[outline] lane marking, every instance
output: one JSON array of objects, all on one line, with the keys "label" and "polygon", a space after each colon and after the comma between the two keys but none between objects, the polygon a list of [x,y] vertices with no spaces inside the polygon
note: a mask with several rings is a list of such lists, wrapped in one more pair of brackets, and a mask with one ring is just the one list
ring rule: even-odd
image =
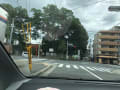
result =
[{"label": "lane marking", "polygon": [[91,67],[98,71],[104,72],[108,72],[111,73],[110,69],[106,68],[99,68]]},{"label": "lane marking", "polygon": [[66,65],[66,68],[70,68],[70,65]]},{"label": "lane marking", "polygon": [[104,72],[104,70],[99,69],[101,68],[91,67],[98,71]]},{"label": "lane marking", "polygon": [[57,65],[54,65],[54,66],[39,76],[48,76],[49,75],[56,69]]},{"label": "lane marking", "polygon": [[43,62],[47,63],[53,63],[55,61],[53,60],[48,60]]},{"label": "lane marking", "polygon": [[59,64],[58,67],[61,68],[63,67],[63,64]]},{"label": "lane marking", "polygon": [[80,66],[81,68],[89,73],[100,80],[104,80],[103,79],[94,73],[85,68],[86,67]]},{"label": "lane marking", "polygon": [[95,71],[95,69],[88,67],[86,68],[93,71]]},{"label": "lane marking", "polygon": [[80,69],[75,65],[72,66],[76,69]]}]

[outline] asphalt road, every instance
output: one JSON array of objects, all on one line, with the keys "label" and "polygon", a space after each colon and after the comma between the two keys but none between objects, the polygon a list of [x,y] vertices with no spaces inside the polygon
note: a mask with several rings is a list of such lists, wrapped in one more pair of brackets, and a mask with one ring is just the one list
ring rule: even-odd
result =
[{"label": "asphalt road", "polygon": [[[103,64],[93,63],[88,62],[72,61],[56,60],[41,59],[33,58],[33,68],[32,73],[38,72],[42,70],[48,66],[50,65],[53,67],[48,68],[48,69],[41,73],[38,73],[37,76],[55,77],[65,77],[63,78],[68,77],[74,79],[74,78],[77,79],[97,80],[120,80],[120,66],[114,65]],[[27,61],[27,59],[23,58],[22,59],[22,60]],[[20,61],[21,57],[19,60]],[[18,61],[18,58],[17,59]]]},{"label": "asphalt road", "polygon": [[40,73],[40,77],[42,74],[42,76],[55,77],[66,77],[78,79],[97,80],[120,80],[120,66],[113,65],[101,64],[92,63],[88,62],[73,61],[69,61],[53,60],[49,60],[45,61],[49,64],[51,64],[54,66],[47,71],[41,74]]}]

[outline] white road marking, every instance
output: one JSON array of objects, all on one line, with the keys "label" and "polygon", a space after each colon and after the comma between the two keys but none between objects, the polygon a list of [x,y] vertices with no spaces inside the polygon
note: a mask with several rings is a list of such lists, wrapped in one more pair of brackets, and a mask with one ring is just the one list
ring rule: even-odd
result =
[{"label": "white road marking", "polygon": [[59,64],[58,67],[61,68],[63,67],[63,64]]},{"label": "white road marking", "polygon": [[47,63],[53,63],[55,61],[53,60],[48,60],[43,62]]},{"label": "white road marking", "polygon": [[104,72],[104,70],[99,68],[93,67],[92,68],[98,71]]},{"label": "white road marking", "polygon": [[66,65],[66,68],[70,68],[70,65]]},{"label": "white road marking", "polygon": [[103,70],[110,73],[112,73],[111,70],[112,69],[106,68]]},{"label": "white road marking", "polygon": [[40,75],[43,76],[48,76],[50,74],[56,69],[57,65],[55,65],[47,71]]},{"label": "white road marking", "polygon": [[85,68],[86,67],[80,66],[82,69],[88,72],[92,75],[100,80],[104,80],[103,79],[94,73]]},{"label": "white road marking", "polygon": [[76,69],[80,69],[75,65],[72,66]]},{"label": "white road marking", "polygon": [[87,67],[87,69],[94,71],[96,70],[90,67]]},{"label": "white road marking", "polygon": [[91,67],[98,71],[104,72],[108,72],[111,73],[110,69],[106,68],[101,68]]}]

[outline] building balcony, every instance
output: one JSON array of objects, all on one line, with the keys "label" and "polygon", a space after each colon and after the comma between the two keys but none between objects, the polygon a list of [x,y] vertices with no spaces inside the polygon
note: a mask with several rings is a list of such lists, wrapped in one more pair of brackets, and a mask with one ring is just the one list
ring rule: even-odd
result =
[{"label": "building balcony", "polygon": [[112,59],[117,59],[119,57],[115,56],[107,56],[103,55],[99,55],[96,57],[101,58]]},{"label": "building balcony", "polygon": [[109,52],[118,52],[118,49],[116,48],[99,48],[98,50],[102,51],[106,52],[104,51]]},{"label": "building balcony", "polygon": [[98,37],[101,39],[111,39],[109,40],[114,39],[120,39],[120,36],[116,36],[108,35],[102,35]]},{"label": "building balcony", "polygon": [[116,42],[108,41],[103,41],[98,43],[101,45],[111,45],[116,46],[120,45],[120,43]]},{"label": "building balcony", "polygon": [[105,31],[100,31],[100,33],[111,33],[116,34],[120,33],[120,31],[115,30],[117,31],[113,30],[115,31],[107,30],[108,31],[103,30]]},{"label": "building balcony", "polygon": [[118,57],[117,51],[116,54],[104,53],[106,54],[102,53],[98,55],[110,56],[114,56]]}]

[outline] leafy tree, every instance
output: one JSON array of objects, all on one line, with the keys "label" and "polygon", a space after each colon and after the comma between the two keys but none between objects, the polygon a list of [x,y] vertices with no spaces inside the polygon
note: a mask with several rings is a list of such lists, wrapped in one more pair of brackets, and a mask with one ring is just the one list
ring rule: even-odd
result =
[{"label": "leafy tree", "polygon": [[43,7],[43,10],[36,9],[34,8],[32,9],[33,15],[32,19],[31,17],[33,25],[35,28],[35,29],[40,30],[47,32],[47,36],[46,38],[50,40],[54,40],[59,38],[61,36],[68,31],[68,28],[72,20],[73,14],[73,12],[72,11],[65,8],[58,9],[56,5],[49,5],[45,7]]},{"label": "leafy tree", "polygon": [[[65,8],[60,8],[62,9],[57,8],[57,6],[53,5],[49,5],[45,7],[43,7],[43,10],[36,9],[32,9],[33,13],[32,21],[35,28],[35,30],[41,30],[47,32],[47,34],[43,42],[45,42],[43,47],[45,52],[48,52],[49,50],[49,48],[54,48],[55,52],[58,54],[65,54],[66,50],[66,41],[64,37],[66,35],[70,36],[69,37],[68,42],[74,46],[69,46],[69,55],[77,54],[77,51],[80,50],[81,52],[81,56],[83,57],[85,55],[86,51],[88,36],[86,31],[82,24],[81,24],[79,19],[74,16],[72,11]],[[75,46],[76,48],[73,47]]]},{"label": "leafy tree", "polygon": [[[86,52],[87,44],[88,40],[87,42],[88,38],[88,35],[85,29],[80,22],[79,19],[75,18],[73,18],[72,22],[69,28],[69,32],[68,32],[70,36],[69,35],[69,39],[70,43],[71,43],[75,46],[76,46],[77,49],[75,50],[78,50],[78,48],[81,52],[81,56],[83,57],[84,56]],[[78,51],[76,51],[74,51],[76,52]]]},{"label": "leafy tree", "polygon": [[35,39],[38,39],[36,38],[40,37],[38,33],[39,32],[37,31],[42,29],[43,21],[42,19],[43,15],[42,11],[38,9],[32,8],[31,10],[33,13],[33,17],[30,18],[32,23],[32,26],[34,30],[33,31],[32,37]]}]

